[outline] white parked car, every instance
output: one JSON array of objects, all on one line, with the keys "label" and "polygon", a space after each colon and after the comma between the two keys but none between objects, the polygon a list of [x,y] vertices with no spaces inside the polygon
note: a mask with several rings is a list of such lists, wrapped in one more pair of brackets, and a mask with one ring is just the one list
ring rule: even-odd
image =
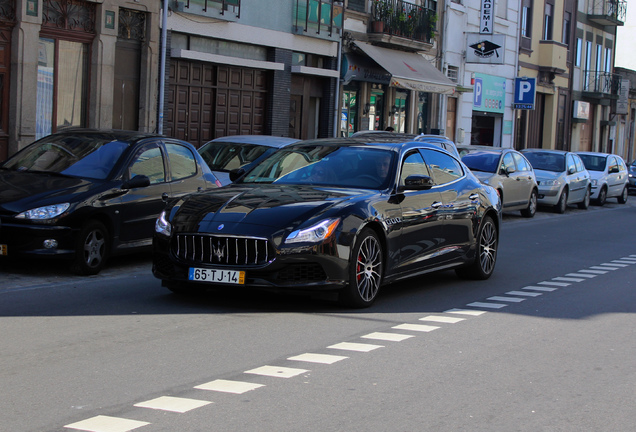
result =
[{"label": "white parked car", "polygon": [[607,198],[617,198],[618,202],[622,204],[626,203],[628,198],[629,188],[628,171],[627,166],[623,159],[618,155],[596,152],[577,152],[591,176],[591,182],[592,190],[591,199],[601,206],[605,204]]},{"label": "white parked car", "polygon": [[591,178],[581,159],[576,153],[557,150],[535,149],[525,149],[521,151],[533,166],[539,189],[538,205],[552,206],[557,213],[564,213],[568,205],[577,204],[580,209],[588,209],[591,197]]}]

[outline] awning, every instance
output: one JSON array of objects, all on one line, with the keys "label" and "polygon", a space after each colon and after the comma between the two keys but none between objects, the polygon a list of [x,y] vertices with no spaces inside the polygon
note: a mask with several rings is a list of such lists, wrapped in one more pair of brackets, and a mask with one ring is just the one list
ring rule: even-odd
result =
[{"label": "awning", "polygon": [[454,94],[456,90],[457,84],[448,79],[443,73],[428,62],[422,55],[415,53],[410,53],[376,46],[363,42],[356,41],[355,45],[382,67],[391,74],[391,86],[412,90],[432,93],[449,94]]}]

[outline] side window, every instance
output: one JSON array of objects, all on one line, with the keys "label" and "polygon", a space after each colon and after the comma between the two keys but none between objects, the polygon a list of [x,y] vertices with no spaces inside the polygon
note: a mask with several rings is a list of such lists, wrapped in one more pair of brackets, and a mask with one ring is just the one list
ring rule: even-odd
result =
[{"label": "side window", "polygon": [[165,173],[163,157],[160,148],[155,144],[151,144],[140,149],[136,154],[129,168],[129,178],[132,178],[137,175],[145,175],[149,177],[151,184],[155,184],[165,182]]},{"label": "side window", "polygon": [[415,151],[408,154],[403,160],[400,178],[400,184],[404,184],[406,178],[411,175],[420,175],[431,176],[425,163],[424,160],[419,152]]},{"label": "side window", "polygon": [[460,178],[464,175],[463,170],[459,162],[449,155],[441,152],[430,149],[423,149],[422,151],[426,162],[436,184],[440,185],[452,182]]},{"label": "side window", "polygon": [[514,160],[512,154],[509,152],[504,155],[504,156],[502,160],[502,164],[501,168],[505,173],[508,168],[513,168],[511,169],[515,170],[515,165]]},{"label": "side window", "polygon": [[620,171],[626,171],[627,169],[627,168],[623,160],[619,158],[617,158],[617,161]]},{"label": "side window", "polygon": [[613,169],[615,171],[613,172],[618,172],[618,163],[615,157],[611,156],[609,157],[608,158],[608,172],[612,172]]},{"label": "side window", "polygon": [[575,159],[573,155],[567,155],[566,160],[566,170],[569,172],[576,172],[577,170]]},{"label": "side window", "polygon": [[197,164],[191,150],[182,145],[171,143],[165,143],[169,161],[171,180],[174,181],[179,180],[196,175],[197,171]]},{"label": "side window", "polygon": [[528,161],[521,155],[517,153],[512,153],[512,155],[515,161],[517,168],[518,171],[522,172],[531,171],[531,167]]},{"label": "side window", "polygon": [[580,158],[581,157],[576,156],[575,158],[576,170],[577,172],[581,172],[585,170],[586,169],[585,166]]}]

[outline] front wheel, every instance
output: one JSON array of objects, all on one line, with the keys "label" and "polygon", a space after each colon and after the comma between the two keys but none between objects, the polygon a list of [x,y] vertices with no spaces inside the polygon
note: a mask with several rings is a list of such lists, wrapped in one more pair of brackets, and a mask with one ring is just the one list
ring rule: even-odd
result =
[{"label": "front wheel", "polygon": [[534,217],[537,209],[537,194],[536,190],[533,190],[530,197],[527,208],[522,210],[521,211],[522,216],[529,218],[530,218]]},{"label": "front wheel", "polygon": [[607,191],[605,187],[603,186],[599,192],[599,195],[596,201],[596,203],[598,206],[602,206],[605,204],[607,196]]},{"label": "front wheel", "polygon": [[494,270],[497,258],[498,238],[498,230],[496,225],[490,216],[485,216],[479,231],[477,238],[477,251],[475,259],[471,264],[456,269],[456,274],[461,277],[467,279],[485,280],[491,276]]},{"label": "front wheel", "polygon": [[554,208],[555,212],[561,214],[565,213],[567,206],[568,193],[566,189],[564,189],[561,194],[557,203]]},{"label": "front wheel", "polygon": [[624,188],[621,194],[617,199],[619,204],[626,204],[628,199],[629,192],[627,187],[624,187]]},{"label": "front wheel", "polygon": [[584,209],[584,210],[589,208],[591,192],[590,188],[588,187],[586,190],[586,192],[584,198],[582,202],[578,203],[578,208],[580,209]]},{"label": "front wheel", "polygon": [[341,294],[341,300],[348,306],[356,308],[363,308],[371,306],[377,296],[381,285],[383,274],[383,255],[381,243],[376,233],[369,228],[365,228],[361,232],[352,252],[352,258],[350,262],[349,275],[349,284]]},{"label": "front wheel", "polygon": [[110,245],[107,228],[101,222],[97,221],[90,221],[83,226],[77,239],[75,256],[71,266],[71,271],[76,274],[84,276],[97,274],[104,268],[109,252]]}]

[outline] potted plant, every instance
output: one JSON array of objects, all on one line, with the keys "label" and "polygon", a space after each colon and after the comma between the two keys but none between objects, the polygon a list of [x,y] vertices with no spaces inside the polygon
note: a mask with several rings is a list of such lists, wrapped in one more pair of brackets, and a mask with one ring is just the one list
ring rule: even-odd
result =
[{"label": "potted plant", "polygon": [[374,0],[373,7],[373,18],[372,27],[374,32],[383,32],[386,25],[388,19],[392,12],[390,5],[387,0]]}]

